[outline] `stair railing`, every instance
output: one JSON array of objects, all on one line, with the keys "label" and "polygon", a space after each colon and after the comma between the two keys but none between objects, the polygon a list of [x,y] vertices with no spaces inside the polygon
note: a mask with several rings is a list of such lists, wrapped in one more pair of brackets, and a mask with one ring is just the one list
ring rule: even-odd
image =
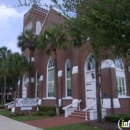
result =
[{"label": "stair railing", "polygon": [[81,111],[85,112],[91,108],[92,107],[96,105],[97,103],[96,102],[86,108]]},{"label": "stair railing", "polygon": [[6,109],[13,108],[15,104],[15,101],[11,101],[13,102],[10,102],[6,104],[3,105],[6,106]]},{"label": "stair railing", "polygon": [[68,105],[61,109],[65,110],[71,107],[76,104],[78,104],[79,110],[80,108],[80,107],[79,103],[83,101],[82,100],[78,100],[78,101]]},{"label": "stair railing", "polygon": [[[62,108],[65,112],[65,117],[69,117],[67,116],[71,115],[71,113],[78,109],[80,110],[80,102],[82,102],[82,100],[79,100],[75,102],[66,106],[63,108]],[[77,107],[73,107],[73,105],[74,105],[77,104],[79,106]]]}]

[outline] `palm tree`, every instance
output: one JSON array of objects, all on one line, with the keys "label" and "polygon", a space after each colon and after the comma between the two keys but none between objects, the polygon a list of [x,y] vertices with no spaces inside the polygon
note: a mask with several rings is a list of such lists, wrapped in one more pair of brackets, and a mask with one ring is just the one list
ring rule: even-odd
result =
[{"label": "palm tree", "polygon": [[[26,50],[27,49],[29,49],[30,53],[30,66],[32,67],[31,57],[33,57],[36,46],[38,44],[37,35],[36,35],[31,31],[33,30],[25,30],[25,31],[20,34],[22,35],[19,35],[17,39],[18,39],[17,47],[18,45],[19,49],[20,47],[22,52]],[[29,71],[29,80],[28,93],[28,97],[32,96],[30,94],[31,79],[31,71]]]},{"label": "palm tree", "polygon": [[66,49],[67,41],[67,36],[63,30],[61,25],[54,24],[52,25],[45,30],[39,37],[40,44],[38,45],[38,49],[45,50],[46,50],[46,52],[48,55],[51,54],[52,51],[54,55],[54,64],[55,68],[54,71],[54,86],[55,90],[56,104],[56,113],[58,116],[59,112],[59,93],[58,78],[58,73],[57,58],[57,50],[60,49]]},{"label": "palm tree", "polygon": [[24,73],[30,70],[30,65],[26,57],[21,55],[18,53],[14,53],[10,55],[7,57],[6,64],[9,75],[10,73],[12,78],[13,77],[13,79],[12,79],[14,88],[13,88],[16,92],[16,96],[17,94],[17,83],[20,78],[21,80],[21,78],[23,74]]},{"label": "palm tree", "polygon": [[1,73],[3,74],[4,78],[4,87],[3,100],[4,105],[6,102],[6,79],[7,69],[5,65],[5,62],[7,58],[11,53],[11,50],[8,50],[7,47],[4,46],[0,48],[0,55],[1,69]]}]

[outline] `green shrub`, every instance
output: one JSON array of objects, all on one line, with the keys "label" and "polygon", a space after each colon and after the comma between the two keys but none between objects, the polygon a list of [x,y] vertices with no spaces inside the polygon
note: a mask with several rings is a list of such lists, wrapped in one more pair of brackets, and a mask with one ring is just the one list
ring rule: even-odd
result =
[{"label": "green shrub", "polygon": [[45,115],[44,112],[40,111],[36,111],[38,112],[33,112],[33,114],[31,115],[36,116],[44,116]]},{"label": "green shrub", "polygon": [[39,110],[39,111],[46,112],[50,110],[56,111],[56,107],[54,106],[38,106]]},{"label": "green shrub", "polygon": [[7,117],[15,117],[17,116],[13,113],[9,114],[8,113]]},{"label": "green shrub", "polygon": [[4,106],[0,106],[0,109],[5,109],[7,107]]},{"label": "green shrub", "polygon": [[[39,111],[46,112],[51,111],[49,110],[55,111],[56,114],[56,107],[54,106],[40,106],[42,105],[38,106],[39,110]],[[64,113],[64,110],[62,110],[62,107],[59,107],[59,113],[62,114]]]},{"label": "green shrub", "polygon": [[20,116],[25,116],[26,115],[23,111],[22,113],[21,111]]},{"label": "green shrub", "polygon": [[130,117],[130,114],[120,114],[117,116],[123,116],[121,117],[128,116]]},{"label": "green shrub", "polygon": [[59,107],[59,113],[62,114],[64,113],[64,109],[63,111],[62,107]]},{"label": "green shrub", "polygon": [[105,116],[105,121],[111,122],[114,123],[118,123],[118,121],[122,118],[124,118],[124,120],[130,120],[130,117],[128,116]]},{"label": "green shrub", "polygon": [[47,115],[49,116],[53,116],[56,115],[55,111],[51,110],[47,111]]}]

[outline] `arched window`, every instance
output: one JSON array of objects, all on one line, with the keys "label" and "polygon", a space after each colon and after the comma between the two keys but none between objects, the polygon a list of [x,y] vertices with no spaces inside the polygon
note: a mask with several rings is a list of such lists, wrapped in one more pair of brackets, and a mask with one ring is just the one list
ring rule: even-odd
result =
[{"label": "arched window", "polygon": [[117,57],[115,60],[115,65],[117,69],[122,69],[123,71],[124,67],[123,62],[121,58]]},{"label": "arched window", "polygon": [[117,86],[118,97],[119,96],[126,96],[126,92],[127,94],[126,90],[127,92],[126,88],[126,84],[125,75],[124,65],[122,59],[123,58],[118,57],[117,56],[115,60],[116,72]]},{"label": "arched window", "polygon": [[39,75],[39,71],[37,69],[36,76],[36,83],[35,96],[36,98],[39,97],[39,80],[40,76]]},{"label": "arched window", "polygon": [[94,55],[90,55],[88,59],[88,61],[86,65],[87,65],[87,71],[90,71],[95,69],[95,60]]},{"label": "arched window", "polygon": [[54,97],[54,62],[52,58],[50,58],[47,65],[47,96],[50,97]]},{"label": "arched window", "polygon": [[28,78],[26,74],[25,74],[23,78],[22,93],[22,98],[26,98],[27,96],[27,88]]},{"label": "arched window", "polygon": [[71,96],[71,67],[70,60],[67,59],[66,63],[65,64],[65,80],[66,92],[66,96],[69,97]]},{"label": "arched window", "polygon": [[38,36],[41,30],[41,28],[42,26],[40,21],[37,21],[36,24],[36,33]]}]

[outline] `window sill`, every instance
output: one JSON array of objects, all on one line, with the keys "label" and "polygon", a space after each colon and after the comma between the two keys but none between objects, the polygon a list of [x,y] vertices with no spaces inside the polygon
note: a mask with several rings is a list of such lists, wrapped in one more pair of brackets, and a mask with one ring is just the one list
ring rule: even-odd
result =
[{"label": "window sill", "polygon": [[119,99],[124,98],[130,98],[130,96],[124,96],[126,95],[122,96],[118,96]]},{"label": "window sill", "polygon": [[48,97],[46,98],[41,98],[44,100],[55,100],[57,98],[51,97],[50,98]]},{"label": "window sill", "polygon": [[71,97],[66,97],[61,99],[65,100],[69,100],[74,98]]}]

